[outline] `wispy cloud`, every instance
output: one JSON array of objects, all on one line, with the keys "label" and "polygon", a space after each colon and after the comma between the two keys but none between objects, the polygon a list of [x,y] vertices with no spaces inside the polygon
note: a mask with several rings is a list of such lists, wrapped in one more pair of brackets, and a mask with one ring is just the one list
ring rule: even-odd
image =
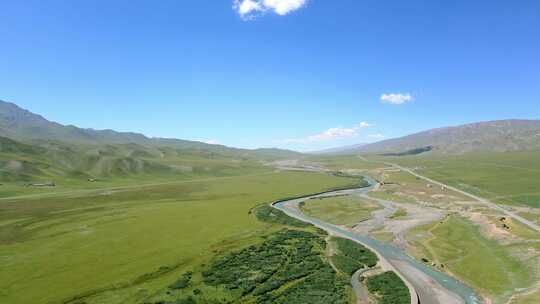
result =
[{"label": "wispy cloud", "polygon": [[412,95],[408,93],[404,94],[398,93],[391,93],[389,94],[382,94],[380,98],[381,102],[396,105],[400,105],[410,101],[414,99]]},{"label": "wispy cloud", "polygon": [[233,9],[244,19],[249,20],[255,17],[268,11],[270,11],[282,16],[287,14],[293,11],[301,8],[307,4],[307,0],[234,0],[233,5]]},{"label": "wispy cloud", "polygon": [[366,122],[362,122],[357,125],[352,127],[338,127],[330,128],[320,133],[316,134],[303,138],[286,139],[280,142],[287,143],[299,143],[306,144],[326,141],[337,140],[355,137],[359,134],[362,129],[368,128],[374,125]]},{"label": "wispy cloud", "polygon": [[372,139],[377,139],[377,140],[385,138],[386,136],[382,134],[378,133],[374,134],[369,134],[368,137]]}]

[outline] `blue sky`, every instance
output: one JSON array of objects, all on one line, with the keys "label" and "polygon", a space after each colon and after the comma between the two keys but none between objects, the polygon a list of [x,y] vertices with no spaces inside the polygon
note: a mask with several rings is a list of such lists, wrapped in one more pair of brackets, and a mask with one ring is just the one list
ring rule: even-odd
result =
[{"label": "blue sky", "polygon": [[399,136],[430,128],[484,120],[515,118],[540,119],[540,1],[479,1],[292,0],[140,1],[126,0],[62,1],[2,0],[0,4],[0,99],[10,101],[52,120],[77,126],[139,132],[152,136],[216,141],[223,144],[242,147],[274,146],[303,150],[314,150]]}]

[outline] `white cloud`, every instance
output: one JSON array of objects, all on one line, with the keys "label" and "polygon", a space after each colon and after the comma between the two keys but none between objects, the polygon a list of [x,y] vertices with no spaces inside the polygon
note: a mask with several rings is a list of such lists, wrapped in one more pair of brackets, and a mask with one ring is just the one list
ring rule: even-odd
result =
[{"label": "white cloud", "polygon": [[292,11],[296,10],[302,7],[306,4],[307,0],[264,0],[263,2],[264,6],[273,10],[279,15],[285,15]]},{"label": "white cloud", "polygon": [[361,122],[357,127],[361,128],[365,128],[374,126],[374,124],[372,124],[365,122]]},{"label": "white cloud", "polygon": [[282,16],[287,14],[304,6],[307,2],[307,0],[234,0],[233,5],[233,9],[238,12],[242,18],[247,19],[251,19],[255,17],[259,13],[263,13],[267,11],[272,11],[277,14]]},{"label": "white cloud", "polygon": [[339,127],[330,128],[320,133],[309,136],[305,138],[287,139],[282,142],[287,143],[305,143],[303,144],[312,143],[326,141],[337,140],[355,137],[360,133],[360,130],[366,128],[374,126],[374,125],[366,122],[362,122],[357,125],[349,128]]},{"label": "white cloud", "polygon": [[409,93],[405,94],[398,93],[396,94],[392,93],[390,94],[382,94],[380,98],[380,99],[383,103],[387,103],[396,105],[400,105],[410,101],[413,100],[413,96]]},{"label": "white cloud", "polygon": [[240,0],[235,0],[233,7],[242,17],[246,17],[256,12],[259,12],[264,11],[263,7],[261,3],[255,0],[246,0],[238,1]]}]

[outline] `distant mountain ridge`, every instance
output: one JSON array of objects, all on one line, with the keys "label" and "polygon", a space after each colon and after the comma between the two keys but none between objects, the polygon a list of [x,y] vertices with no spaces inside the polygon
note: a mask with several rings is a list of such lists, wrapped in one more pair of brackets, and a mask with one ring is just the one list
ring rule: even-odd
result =
[{"label": "distant mountain ridge", "polygon": [[169,146],[177,148],[192,149],[227,150],[233,152],[258,153],[262,155],[291,156],[299,154],[293,151],[281,149],[270,149],[264,148],[251,150],[245,149],[240,149],[194,141],[170,138],[150,138],[140,133],[126,132],[118,132],[110,129],[100,130],[79,128],[72,125],[64,125],[50,121],[39,115],[21,108],[13,103],[7,102],[0,100],[0,137],[9,138],[18,141],[43,142],[44,141],[58,141],[76,144],[87,144],[91,145],[100,144],[134,144],[156,146]]},{"label": "distant mountain ridge", "polygon": [[366,145],[368,145],[364,143],[361,143],[357,144],[345,146],[333,148],[329,148],[327,149],[309,152],[307,153],[309,154],[313,154],[317,155],[319,154],[332,155],[336,155],[347,154],[349,151],[358,149]]},{"label": "distant mountain ridge", "polygon": [[[152,139],[147,137],[142,134],[129,132],[119,132],[109,129],[105,130],[85,129],[70,125],[64,125],[50,121],[39,115],[21,108],[13,103],[2,101],[0,99],[0,136],[10,138],[17,140],[56,140],[70,142],[90,144],[113,144],[126,143],[151,144],[156,142],[165,141],[161,139]],[[187,143],[191,141],[175,140],[170,141],[179,141]]]},{"label": "distant mountain ridge", "polygon": [[360,153],[378,153],[382,154],[393,153],[401,153],[429,147],[428,153],[459,154],[471,152],[498,152],[540,150],[540,120],[523,120],[512,119],[508,120],[502,120],[481,122],[449,127],[437,128],[421,132],[398,138],[389,139],[340,152],[349,154]]},{"label": "distant mountain ridge", "polygon": [[224,176],[247,172],[259,172],[265,163],[286,158],[297,157],[301,153],[279,149],[241,149],[186,140],[161,138],[150,138],[138,133],[122,132],[107,130],[84,129],[52,122],[39,115],[23,109],[12,103],[0,101],[0,187],[3,182],[14,183],[22,183],[50,181],[69,183],[102,179],[123,178],[127,177],[152,179],[159,178],[187,178],[213,176]]}]

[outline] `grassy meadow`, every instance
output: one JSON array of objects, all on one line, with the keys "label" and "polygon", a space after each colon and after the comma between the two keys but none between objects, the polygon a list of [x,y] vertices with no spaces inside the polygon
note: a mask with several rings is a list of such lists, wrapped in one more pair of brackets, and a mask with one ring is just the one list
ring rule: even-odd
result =
[{"label": "grassy meadow", "polygon": [[412,157],[395,158],[385,158],[385,160],[398,163],[407,167],[416,168],[418,173],[456,187],[471,193],[479,195],[503,204],[514,204],[532,207],[540,208],[540,188],[538,188],[538,180],[540,180],[540,151],[526,152],[488,153],[474,153],[456,156],[434,155],[428,155]]},{"label": "grassy meadow", "polygon": [[496,241],[485,238],[481,233],[478,226],[458,216],[451,216],[441,224],[437,223],[415,228],[408,233],[407,238],[417,250],[412,253],[419,258],[423,257],[444,265],[444,269],[492,298],[498,303],[504,303],[517,289],[529,287],[535,283],[535,278],[532,266],[513,257],[509,247],[500,244]]},{"label": "grassy meadow", "polygon": [[[263,164],[272,160],[265,157],[240,154],[229,155],[227,151],[212,153],[196,150],[180,150],[169,148],[142,148],[138,146],[104,146],[70,160],[71,152],[49,147],[43,151],[9,142],[0,155],[0,227],[0,303],[95,304],[138,303],[182,295],[185,291],[171,291],[170,286],[184,284],[180,281],[193,270],[197,271],[189,280],[217,299],[232,299],[230,292],[220,287],[205,286],[202,274],[216,259],[236,250],[257,244],[288,224],[259,221],[252,212],[257,205],[280,198],[312,193],[360,183],[358,179],[321,173],[295,172],[278,172]],[[485,238],[472,223],[457,217],[452,217],[443,223],[414,228],[408,235],[417,234],[411,240],[418,251],[416,255],[443,263],[447,270],[474,287],[499,299],[507,299],[509,290],[530,285],[533,277],[528,265],[515,259],[508,248]],[[504,203],[534,205],[534,180],[540,178],[540,166],[533,161],[537,154],[529,152],[449,157],[404,157],[391,160],[410,167],[419,167],[420,173]],[[428,189],[425,183],[404,172],[380,172],[381,165],[368,162],[356,156],[318,157],[309,158],[335,170],[355,169],[363,170],[368,174],[386,176],[386,182],[398,183],[405,195],[399,195],[392,185],[370,195],[385,199],[413,202],[412,194],[426,200],[440,189]],[[369,217],[372,211],[380,208],[376,203],[352,196],[309,200],[302,208],[307,214],[338,225],[352,225]],[[57,186],[48,188],[24,187],[24,183],[54,180]],[[524,193],[528,197],[525,203],[520,199]]]},{"label": "grassy meadow", "polygon": [[[260,163],[273,158],[222,152],[214,152],[192,149],[176,149],[169,147],[152,147],[133,144],[90,146],[83,146],[64,144],[49,144],[45,146],[39,146],[20,143],[0,137],[0,198],[35,194],[40,196],[46,193],[58,194],[62,192],[79,191],[83,189],[100,189],[108,187],[135,186],[142,184],[156,184],[181,180],[210,178],[251,174],[257,174],[270,171]],[[55,187],[28,187],[24,185],[54,181]]]},{"label": "grassy meadow", "polygon": [[342,196],[336,197],[311,199],[302,204],[302,211],[312,217],[320,219],[326,222],[338,225],[353,226],[359,222],[369,219],[371,216],[371,212],[380,209],[382,207],[373,201],[372,201],[355,196]]},{"label": "grassy meadow", "polygon": [[111,180],[102,190],[93,184],[85,189],[43,189],[43,194],[36,193],[40,189],[31,189],[31,193],[17,193],[15,198],[4,197],[0,202],[0,303],[140,303],[169,284],[185,270],[209,261],[215,254],[249,244],[268,231],[269,227],[249,214],[251,208],[261,203],[284,197],[321,191],[331,188],[355,184],[358,180],[316,173],[290,172],[273,172],[267,169],[257,169],[235,176],[202,177],[191,180],[173,180],[114,186]]},{"label": "grassy meadow", "polygon": [[540,303],[540,291],[536,291],[536,292],[531,293],[524,296],[511,301],[510,304],[535,304]]},{"label": "grassy meadow", "polygon": [[383,190],[385,191],[380,191],[372,192],[368,193],[368,196],[379,199],[391,201],[401,203],[414,203],[417,201],[413,198],[400,195],[394,194],[394,191],[390,190]]},{"label": "grassy meadow", "polygon": [[364,160],[356,155],[348,155],[330,156],[318,155],[314,155],[307,158],[310,161],[319,163],[324,165],[325,167],[336,170],[350,169],[365,170],[375,169],[380,168],[386,166],[384,165]]}]

